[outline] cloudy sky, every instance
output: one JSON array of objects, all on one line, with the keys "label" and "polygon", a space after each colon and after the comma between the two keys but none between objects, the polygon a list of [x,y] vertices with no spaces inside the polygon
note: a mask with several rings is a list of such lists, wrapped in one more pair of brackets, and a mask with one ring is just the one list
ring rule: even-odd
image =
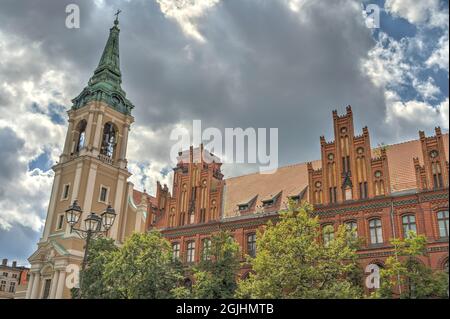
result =
[{"label": "cloudy sky", "polygon": [[[71,107],[70,100],[80,93],[97,65],[117,8],[121,8],[121,65],[126,96],[136,105],[133,115],[137,118],[130,136],[128,157],[135,187],[153,194],[156,180],[171,183],[169,152],[173,143],[168,137],[174,127],[190,127],[193,119],[200,119],[206,127],[279,128],[279,163],[283,165],[315,159],[319,156],[319,136],[324,134],[329,141],[332,137],[331,112],[334,108],[344,114],[346,104],[353,106],[357,131],[368,124],[373,145],[398,142],[415,138],[419,129],[431,134],[436,125],[448,132],[449,25],[447,1],[384,0],[360,2],[355,0],[96,0],[0,0],[0,255],[24,263],[34,250],[43,227],[53,178],[51,167],[61,152],[66,131],[66,110]],[[381,10],[380,29],[367,28],[361,5],[377,4]],[[72,3],[79,5],[81,17],[79,30],[65,28],[66,6]],[[230,165],[224,168],[227,177],[256,170],[252,165]]]}]

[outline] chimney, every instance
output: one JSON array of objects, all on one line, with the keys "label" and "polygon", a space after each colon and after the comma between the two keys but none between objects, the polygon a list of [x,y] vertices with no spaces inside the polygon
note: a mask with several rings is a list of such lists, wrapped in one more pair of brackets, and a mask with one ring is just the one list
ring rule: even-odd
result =
[{"label": "chimney", "polygon": [[4,258],[2,261],[2,266],[7,266],[8,259]]},{"label": "chimney", "polygon": [[17,267],[17,261],[13,261],[12,263],[12,267],[15,268]]}]

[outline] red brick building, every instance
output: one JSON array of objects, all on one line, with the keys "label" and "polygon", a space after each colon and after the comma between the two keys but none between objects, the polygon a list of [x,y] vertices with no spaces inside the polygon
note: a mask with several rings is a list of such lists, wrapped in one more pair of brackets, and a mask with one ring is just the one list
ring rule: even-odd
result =
[{"label": "red brick building", "polygon": [[[199,147],[180,154],[179,163],[174,169],[174,183],[171,191],[158,183],[156,197],[134,191],[134,201],[138,203],[148,201],[147,229],[158,228],[172,242],[174,255],[187,262],[199,262],[202,250],[212,233],[221,230],[229,230],[242,248],[242,256],[255,253],[256,230],[278,215],[278,211],[286,207],[289,198],[300,201],[305,200],[313,203],[323,226],[345,224],[356,229],[358,236],[362,238],[364,243],[359,252],[362,268],[371,263],[381,265],[392,252],[389,239],[403,237],[408,230],[415,230],[428,238],[428,255],[421,261],[435,269],[445,269],[448,265],[448,208],[449,166],[448,162],[449,146],[448,134],[442,134],[440,129],[436,127],[434,136],[426,137],[424,132],[419,132],[419,139],[375,149],[371,148],[369,131],[366,126],[360,135],[355,135],[352,111],[350,105],[342,116],[333,111],[334,141],[327,142],[324,137],[320,137],[321,159],[310,163],[303,163],[279,168],[274,174],[253,174],[226,179],[221,172],[221,160]],[[204,163],[200,153],[205,153],[211,159]],[[243,276],[249,269],[242,269]]]}]

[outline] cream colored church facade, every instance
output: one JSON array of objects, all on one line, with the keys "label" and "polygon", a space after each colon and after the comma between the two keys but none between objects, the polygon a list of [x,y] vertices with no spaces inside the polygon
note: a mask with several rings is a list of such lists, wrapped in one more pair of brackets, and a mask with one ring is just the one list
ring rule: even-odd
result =
[{"label": "cream colored church facade", "polygon": [[66,224],[64,211],[77,199],[83,211],[78,228],[84,229],[83,221],[92,211],[100,215],[110,203],[117,214],[114,224],[107,234],[119,244],[132,232],[144,232],[147,208],[144,201],[137,205],[133,202],[133,185],[127,181],[130,174],[127,169],[126,151],[129,131],[134,119],[131,115],[133,105],[127,99],[121,87],[121,77],[119,59],[119,26],[116,18],[98,67],[88,85],[78,97],[74,99],[72,108],[68,111],[69,123],[64,148],[59,161],[53,168],[55,173],[44,230],[37,249],[28,259],[31,265],[29,285],[25,298],[34,299],[70,298],[71,294],[70,289],[76,281],[74,270],[81,265],[84,254],[84,241]]}]

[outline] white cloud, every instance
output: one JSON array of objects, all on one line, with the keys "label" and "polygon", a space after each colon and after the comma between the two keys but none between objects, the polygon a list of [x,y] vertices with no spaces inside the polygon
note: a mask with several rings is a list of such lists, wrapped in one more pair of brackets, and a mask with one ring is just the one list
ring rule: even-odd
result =
[{"label": "white cloud", "polygon": [[385,32],[380,32],[379,36],[379,40],[374,47],[368,54],[368,58],[363,63],[363,68],[367,73],[374,84],[380,87],[393,86],[399,86],[409,81],[413,76],[413,67],[406,59],[406,52],[408,48],[408,40],[404,39],[397,41],[390,37]]},{"label": "white cloud", "polygon": [[435,107],[425,102],[414,100],[403,102],[395,92],[391,91],[386,91],[387,113],[386,121],[392,128],[396,129],[398,134],[401,134],[401,131],[411,127],[415,129],[423,127],[432,127],[439,126],[447,130],[449,129],[449,99],[447,98]]},{"label": "white cloud", "polygon": [[46,211],[53,180],[53,171],[44,172],[38,168],[32,171],[27,171],[25,160],[23,162],[25,170],[21,170],[19,174],[8,186],[5,197],[0,199],[0,232],[2,229],[9,230],[15,224],[19,224],[39,232],[44,225]]},{"label": "white cloud", "polygon": [[[50,152],[49,156],[53,162],[57,161],[63,145],[66,127],[52,122],[50,115],[49,104],[65,105],[69,100],[65,95],[69,81],[68,77],[55,67],[42,52],[40,43],[29,42],[15,35],[5,34],[0,31],[0,93],[4,96],[0,101],[0,110],[2,115],[0,119],[0,131],[7,130],[14,139],[7,142],[15,143],[13,148],[16,153],[8,155],[14,156],[14,167],[10,167],[14,172],[3,179],[0,189],[0,228],[9,229],[15,224],[19,224],[37,231],[43,227],[54,173],[50,170],[46,172],[37,168],[29,172],[28,163],[45,152]],[[62,108],[57,116],[65,117]],[[37,106],[32,109],[33,102]]]},{"label": "white cloud", "polygon": [[441,37],[436,48],[426,62],[427,67],[432,67],[436,66],[447,71],[448,73],[449,69],[449,39],[448,28],[447,31],[445,35]]},{"label": "white cloud", "polygon": [[206,11],[212,8],[220,2],[220,0],[156,0],[160,6],[161,11],[164,15],[177,21],[184,33],[189,36],[200,42],[207,42],[203,35],[199,32],[196,20],[204,15]]},{"label": "white cloud", "polygon": [[386,0],[385,5],[385,10],[390,14],[406,19],[412,24],[417,24],[426,25],[429,27],[439,27],[443,28],[448,25],[448,14],[443,9],[439,0],[429,0],[425,1],[409,0]]},{"label": "white cloud", "polygon": [[419,81],[417,78],[413,79],[413,85],[416,91],[426,100],[435,100],[437,95],[441,93],[440,89],[436,86],[434,81],[433,78],[429,77],[426,81]]}]

